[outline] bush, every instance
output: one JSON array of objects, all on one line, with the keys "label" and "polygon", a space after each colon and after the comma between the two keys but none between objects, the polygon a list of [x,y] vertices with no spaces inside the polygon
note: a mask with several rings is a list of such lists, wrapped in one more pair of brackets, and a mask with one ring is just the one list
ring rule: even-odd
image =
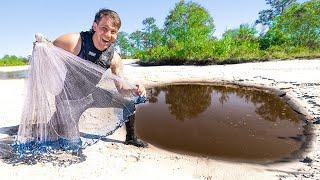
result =
[{"label": "bush", "polygon": [[28,64],[28,60],[25,58],[18,57],[13,55],[9,56],[11,55],[5,55],[4,57],[0,59],[0,66],[15,66],[26,65]]}]

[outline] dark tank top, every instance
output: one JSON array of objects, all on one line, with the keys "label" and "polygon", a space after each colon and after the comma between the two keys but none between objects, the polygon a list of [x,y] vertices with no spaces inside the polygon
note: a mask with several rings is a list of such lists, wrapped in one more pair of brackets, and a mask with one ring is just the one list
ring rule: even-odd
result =
[{"label": "dark tank top", "polygon": [[99,65],[104,68],[107,69],[110,67],[111,61],[113,57],[114,53],[114,44],[111,44],[105,51],[101,51],[97,49],[94,45],[92,37],[93,37],[93,32],[89,31],[83,31],[85,32],[80,32],[81,42],[81,49],[78,55],[81,58],[92,62]]}]

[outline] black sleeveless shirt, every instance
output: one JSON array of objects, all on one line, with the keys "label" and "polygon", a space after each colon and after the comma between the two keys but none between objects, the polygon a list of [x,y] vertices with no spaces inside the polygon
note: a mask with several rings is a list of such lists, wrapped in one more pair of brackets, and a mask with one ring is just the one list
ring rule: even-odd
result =
[{"label": "black sleeveless shirt", "polygon": [[84,31],[86,32],[80,32],[81,42],[81,49],[78,55],[81,58],[92,62],[99,65],[104,68],[107,69],[110,67],[111,61],[113,57],[114,53],[114,44],[110,45],[105,51],[101,51],[97,49],[94,45],[92,37],[93,37],[93,32],[89,31]]}]

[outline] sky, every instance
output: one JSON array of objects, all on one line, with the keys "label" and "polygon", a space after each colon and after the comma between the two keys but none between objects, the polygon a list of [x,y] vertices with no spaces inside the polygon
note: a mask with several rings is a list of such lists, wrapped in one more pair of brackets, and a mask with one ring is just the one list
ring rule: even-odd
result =
[{"label": "sky", "polygon": [[[26,57],[31,54],[33,41],[35,33],[41,33],[50,40],[53,40],[65,33],[85,31],[90,29],[96,12],[101,8],[107,8],[118,12],[122,21],[122,26],[120,30],[129,33],[142,29],[142,21],[148,17],[154,17],[158,26],[162,28],[166,17],[179,0],[85,0],[4,0],[0,2],[0,58],[6,54]],[[192,0],[205,8],[213,18],[216,29],[214,35],[220,37],[226,29],[239,27],[239,25],[245,23],[252,24],[257,19],[259,11],[269,8],[265,3],[266,0]],[[300,0],[297,2],[303,2],[307,0]]]}]

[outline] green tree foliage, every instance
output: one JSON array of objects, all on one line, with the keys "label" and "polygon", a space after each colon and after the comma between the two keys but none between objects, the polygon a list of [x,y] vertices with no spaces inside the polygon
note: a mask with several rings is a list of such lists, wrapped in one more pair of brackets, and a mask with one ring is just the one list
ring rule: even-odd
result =
[{"label": "green tree foliage", "polygon": [[140,58],[144,57],[140,54],[143,54],[144,49],[143,36],[143,32],[139,30],[138,30],[134,32],[129,35],[129,40],[131,44],[132,50],[132,56],[135,58]]},{"label": "green tree foliage", "polygon": [[284,12],[277,20],[276,18],[275,24],[272,30],[278,31],[284,34],[285,38],[288,39],[288,43],[295,46],[303,46],[311,48],[320,48],[320,0],[313,0],[300,4],[296,4],[291,7]]},{"label": "green tree foliage", "polygon": [[156,20],[152,17],[150,17],[143,20],[142,24],[144,25],[143,32],[144,48],[148,49],[156,47],[158,45],[162,45],[163,43],[163,34],[161,29],[159,29],[155,23]]},{"label": "green tree foliage", "polygon": [[261,36],[260,41],[260,47],[262,50],[266,50],[267,49],[271,46],[278,46],[283,45],[286,41],[285,35],[280,31],[277,29],[269,29],[265,35]]},{"label": "green tree foliage", "polygon": [[235,29],[230,29],[226,31],[223,35],[223,37],[229,36],[237,41],[241,42],[246,41],[254,41],[258,38],[256,38],[257,30],[253,27],[247,24],[241,24],[239,28]]},{"label": "green tree foliage", "polygon": [[213,19],[207,11],[202,7],[198,4],[193,2],[185,2],[183,0],[176,4],[175,8],[170,12],[165,21],[165,29],[166,44],[171,50],[175,52],[174,55],[177,58],[192,59],[196,59],[201,56],[206,44],[212,39],[212,35],[214,31],[214,26]]},{"label": "green tree foliage", "polygon": [[267,33],[261,40],[261,45],[263,49],[265,49],[271,46],[283,46],[290,47],[288,46],[299,47],[304,47],[313,49],[320,48],[320,0],[312,0],[301,4],[295,4],[290,7],[283,12],[283,14],[275,19],[273,24],[270,29]]},{"label": "green tree foliage", "polygon": [[4,55],[3,58],[0,59],[0,66],[12,66],[27,65],[28,61],[26,58],[19,57],[12,55]]},{"label": "green tree foliage", "polygon": [[119,32],[118,37],[116,42],[116,46],[119,48],[120,52],[120,56],[124,58],[130,57],[132,54],[132,47],[130,43],[128,38],[128,34],[124,32]]},{"label": "green tree foliage", "polygon": [[256,24],[261,24],[270,26],[274,18],[282,14],[282,12],[292,4],[296,2],[296,0],[266,0],[266,4],[270,5],[271,8],[266,10],[263,10],[259,12],[259,17],[257,21],[256,19]]},{"label": "green tree foliage", "polygon": [[247,24],[242,24],[239,28],[235,29],[230,29],[226,31],[223,35],[221,40],[218,41],[220,53],[218,54],[220,58],[225,59],[253,59],[260,56],[259,43],[257,35],[257,30],[253,27]]},{"label": "green tree foliage", "polygon": [[143,35],[142,31],[138,30],[130,34],[129,38],[132,43],[133,43],[133,47],[136,49],[142,50],[144,49],[143,42]]},{"label": "green tree foliage", "polygon": [[169,13],[165,21],[163,29],[157,27],[154,18],[150,17],[143,20],[143,28],[130,34],[121,34],[119,38],[119,46],[123,55],[141,59],[141,64],[202,64],[215,63],[222,64],[264,60],[278,58],[283,59],[299,57],[307,57],[311,58],[320,56],[320,23],[319,0],[312,0],[301,4],[295,3],[297,0],[266,0],[267,4],[272,8],[260,12],[260,16],[257,22],[268,26],[266,33],[258,35],[255,27],[247,24],[240,25],[239,28],[227,30],[220,39],[213,37],[214,29],[215,28],[213,19],[206,10],[197,3],[180,0]]}]

